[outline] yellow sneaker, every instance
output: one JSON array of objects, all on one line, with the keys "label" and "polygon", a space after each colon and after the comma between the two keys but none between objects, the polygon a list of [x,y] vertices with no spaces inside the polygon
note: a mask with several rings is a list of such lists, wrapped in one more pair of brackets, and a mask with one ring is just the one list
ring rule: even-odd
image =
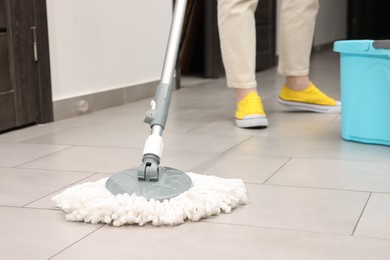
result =
[{"label": "yellow sneaker", "polygon": [[278,99],[279,103],[293,109],[323,113],[341,113],[341,102],[335,100],[329,97],[320,90],[311,82],[310,86],[305,89],[298,91],[292,90],[284,86],[283,86]]},{"label": "yellow sneaker", "polygon": [[268,127],[268,120],[264,111],[263,107],[262,102],[258,94],[253,92],[246,95],[242,100],[238,102],[236,111],[235,116],[235,121],[237,126],[243,128]]}]

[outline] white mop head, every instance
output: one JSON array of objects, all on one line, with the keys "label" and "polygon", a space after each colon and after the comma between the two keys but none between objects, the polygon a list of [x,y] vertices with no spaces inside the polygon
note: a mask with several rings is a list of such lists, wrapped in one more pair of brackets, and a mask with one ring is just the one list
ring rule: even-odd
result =
[{"label": "white mop head", "polygon": [[148,223],[156,226],[165,225],[177,225],[182,223],[187,219],[191,221],[198,221],[202,219],[213,215],[217,215],[222,212],[228,213],[239,204],[245,204],[247,200],[246,188],[242,180],[238,179],[224,179],[219,177],[203,175],[187,172],[193,183],[193,187],[187,191],[173,198],[162,202],[151,199],[150,201],[140,196],[124,194],[116,196],[112,195],[110,191],[106,189],[105,184],[108,178],[104,178],[96,182],[91,182],[82,184],[69,188],[52,198],[56,205],[66,213],[66,219],[69,221],[76,221],[96,224],[101,222],[118,226],[129,224],[137,224],[141,226]]}]

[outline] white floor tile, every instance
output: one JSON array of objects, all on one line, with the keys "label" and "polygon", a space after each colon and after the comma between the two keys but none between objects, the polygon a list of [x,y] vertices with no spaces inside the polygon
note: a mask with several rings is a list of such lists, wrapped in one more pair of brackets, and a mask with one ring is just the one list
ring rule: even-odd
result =
[{"label": "white floor tile", "polygon": [[35,160],[39,158],[47,156],[68,148],[70,146],[60,145],[24,144],[17,143],[0,143],[0,167],[14,167],[19,165],[25,163]]},{"label": "white floor tile", "polygon": [[258,228],[247,226],[237,226],[209,223],[187,223],[177,227],[134,227],[116,228],[105,226],[81,241],[62,252],[52,259],[83,259],[87,258],[96,259],[166,259],[203,259],[207,260],[222,259],[243,259],[254,260],[258,259],[277,260],[331,260],[342,260],[349,259],[360,260],[367,259],[386,260],[390,252],[390,241],[339,236],[282,230]]},{"label": "white floor tile", "polygon": [[[142,149],[107,148],[97,147],[74,147],[64,151],[21,165],[20,168],[31,169],[62,170],[65,171],[78,171],[96,173],[115,173],[126,169],[140,166],[142,162]],[[165,150],[161,162],[161,166],[167,166],[179,169],[183,171],[191,171],[197,166],[212,158],[216,154],[203,152],[202,153],[196,152],[173,151]]]},{"label": "white floor tile", "polygon": [[390,215],[390,194],[384,194],[374,193],[371,197],[363,214],[355,233],[355,236],[364,237],[379,238],[386,239],[390,239],[390,221],[389,223]]},{"label": "white floor tile", "polygon": [[30,208],[53,209],[58,209],[54,203],[51,199],[54,196],[60,193],[66,189],[67,188],[72,187],[79,184],[89,182],[94,182],[99,180],[103,178],[106,178],[111,176],[111,174],[95,174],[91,176],[84,178],[81,180],[76,182],[72,181],[69,181],[65,182],[65,177],[62,187],[55,192],[48,195],[32,202],[24,206]]},{"label": "white floor tile", "polygon": [[279,138],[271,136],[269,137],[252,137],[246,141],[232,149],[229,153],[233,154],[248,155],[258,155],[290,157],[325,159],[350,160],[380,162],[390,162],[390,151],[389,147],[383,146],[362,144],[353,142],[347,142],[335,137],[323,140],[324,139],[290,138]]},{"label": "white floor tile", "polygon": [[[248,187],[249,203],[232,212],[204,220],[200,223],[186,223],[177,227],[115,227],[66,222],[63,212],[56,208],[50,198],[65,188],[82,182],[95,181],[126,169],[137,167],[141,164],[144,143],[150,132],[150,127],[142,121],[152,98],[39,126],[29,127],[0,135],[0,180],[2,187],[0,194],[0,250],[2,259],[53,259],[124,259],[293,259],[327,259],[387,259],[390,254],[390,210],[389,147],[348,142],[341,139],[341,115],[294,112],[288,111],[276,102],[284,78],[277,74],[277,67],[257,73],[258,88],[270,123],[268,129],[239,129],[234,125],[235,90],[226,88],[226,79],[187,81],[180,90],[173,93],[167,125],[163,135],[165,145],[160,165],[203,174],[214,175],[226,178],[242,178]],[[339,56],[331,51],[315,53],[311,60],[311,78],[323,91],[336,99],[340,99]]]},{"label": "white floor tile", "polygon": [[224,154],[214,160],[210,161],[205,165],[198,170],[206,174],[219,176],[225,178],[239,178],[248,183],[255,183],[262,184],[276,172],[280,168],[290,159],[288,158],[273,157],[261,156],[250,156],[230,155]]},{"label": "white floor tile", "polygon": [[4,207],[0,207],[0,228],[1,232],[0,241],[1,259],[29,259],[34,260],[47,259],[75,243],[84,237],[98,229],[102,225],[88,225],[80,223],[72,223],[66,222],[64,216],[61,211],[53,210],[43,210],[20,208]]},{"label": "white floor tile", "polygon": [[149,134],[149,131],[146,127],[144,133],[140,131],[134,131],[113,129],[91,128],[86,127],[84,128],[69,128],[60,132],[46,135],[40,137],[27,140],[26,143],[45,144],[56,144],[85,146],[106,147],[112,147],[143,148],[145,141]]},{"label": "white floor tile", "polygon": [[269,227],[283,229],[299,230],[328,233],[346,235],[351,235],[357,223],[369,196],[369,193],[313,189],[271,186],[263,185],[247,184],[249,201],[247,205],[238,208],[231,214],[218,216],[205,221],[219,223],[225,223],[243,225],[251,225],[261,227]]},{"label": "white floor tile", "polygon": [[90,173],[74,172],[62,172],[56,171],[34,170],[7,168],[0,168],[0,182],[2,186],[0,190],[0,205],[13,206],[23,206],[41,198],[58,190],[69,184],[74,183],[91,175]]},{"label": "white floor tile", "polygon": [[268,184],[294,186],[348,190],[382,192],[390,192],[390,163],[370,162],[335,160],[307,159],[302,158],[294,158],[281,168],[267,183]]},{"label": "white floor tile", "polygon": [[61,131],[67,129],[65,128],[59,127],[53,124],[43,124],[41,125],[37,125],[17,130],[1,134],[0,135],[0,142],[21,142],[25,140],[41,136],[52,133]]}]

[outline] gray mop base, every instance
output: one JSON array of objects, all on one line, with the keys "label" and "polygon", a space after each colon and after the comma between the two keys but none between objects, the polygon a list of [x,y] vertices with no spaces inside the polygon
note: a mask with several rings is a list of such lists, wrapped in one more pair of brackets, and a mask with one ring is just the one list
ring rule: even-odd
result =
[{"label": "gray mop base", "polygon": [[191,179],[193,185],[190,189],[168,200],[160,201],[152,199],[148,200],[141,196],[125,194],[113,195],[105,186],[108,178],[104,178],[98,181],[94,182],[83,183],[69,188],[52,198],[57,207],[64,211],[66,220],[91,223],[95,224],[99,223],[110,224],[117,226],[137,224],[141,226],[149,223],[154,226],[169,225],[177,225],[183,223],[187,220],[194,221],[198,221],[204,218],[222,213],[230,213],[232,209],[247,202],[247,195],[245,185],[241,179],[226,179],[218,177],[185,172]]},{"label": "gray mop base", "polygon": [[109,191],[115,195],[126,193],[133,194],[144,197],[148,200],[153,199],[162,201],[176,196],[190,189],[192,185],[191,179],[188,175],[181,171],[173,168],[165,167],[159,167],[159,181],[142,181],[138,180],[138,168],[133,168],[122,171],[113,175],[107,180],[106,187]]}]

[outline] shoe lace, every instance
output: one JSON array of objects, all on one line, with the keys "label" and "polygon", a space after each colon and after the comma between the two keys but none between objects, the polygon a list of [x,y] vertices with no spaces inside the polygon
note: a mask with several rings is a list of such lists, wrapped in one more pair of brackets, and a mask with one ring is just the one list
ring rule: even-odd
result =
[{"label": "shoe lace", "polygon": [[246,111],[250,112],[257,113],[261,112],[261,102],[259,97],[254,95],[250,95],[252,96],[249,96],[243,100],[242,105],[241,107]]},{"label": "shoe lace", "polygon": [[316,87],[314,86],[315,87],[311,88],[311,93],[317,98],[322,101],[328,102],[332,102],[333,100],[333,99],[329,97],[324,93]]}]

